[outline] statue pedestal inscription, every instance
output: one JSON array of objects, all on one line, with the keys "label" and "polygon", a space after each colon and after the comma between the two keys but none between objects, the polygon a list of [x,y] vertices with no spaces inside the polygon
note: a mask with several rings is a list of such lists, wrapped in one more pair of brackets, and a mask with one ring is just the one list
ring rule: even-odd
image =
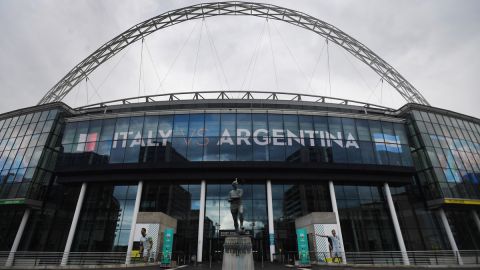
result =
[{"label": "statue pedestal inscription", "polygon": [[254,264],[252,250],[252,242],[249,236],[240,236],[231,236],[225,238],[223,260],[222,266],[222,270],[254,270]]}]

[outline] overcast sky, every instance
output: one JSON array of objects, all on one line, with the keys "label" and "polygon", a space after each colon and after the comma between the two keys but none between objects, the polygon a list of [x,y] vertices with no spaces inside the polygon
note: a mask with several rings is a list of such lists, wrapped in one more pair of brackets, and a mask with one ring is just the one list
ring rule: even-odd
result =
[{"label": "overcast sky", "polygon": [[[389,85],[381,83],[378,75],[340,48],[332,44],[325,46],[325,39],[311,32],[280,22],[275,22],[253,17],[225,16],[203,20],[187,22],[161,30],[147,37],[143,45],[139,42],[128,47],[100,67],[89,76],[90,81],[81,83],[63,100],[72,107],[119,98],[142,95],[199,90],[242,89],[307,93],[352,99],[398,108],[406,102]],[[453,0],[449,1],[387,1],[383,0],[359,1],[313,1],[296,0],[292,1],[270,1],[269,3],[302,11],[337,27],[364,44],[395,68],[422,93],[433,106],[480,117],[480,94],[478,81],[480,77],[480,1]],[[199,1],[132,1],[104,0],[76,1],[0,0],[0,90],[2,94],[0,112],[35,105],[50,88],[78,63],[103,44],[135,24],[173,9],[199,3]]]}]

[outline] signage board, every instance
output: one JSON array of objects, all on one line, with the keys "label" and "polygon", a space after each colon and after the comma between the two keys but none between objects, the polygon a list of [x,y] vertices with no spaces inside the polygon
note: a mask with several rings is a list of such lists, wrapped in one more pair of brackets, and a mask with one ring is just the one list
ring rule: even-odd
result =
[{"label": "signage board", "polygon": [[307,231],[305,228],[301,228],[296,230],[297,236],[297,242],[299,255],[299,259],[301,266],[310,265],[309,249],[308,244],[308,236]]},{"label": "signage board", "polygon": [[164,237],[163,241],[162,254],[161,264],[164,265],[170,265],[171,263],[172,251],[173,245],[174,229],[172,228],[166,228],[164,232]]}]

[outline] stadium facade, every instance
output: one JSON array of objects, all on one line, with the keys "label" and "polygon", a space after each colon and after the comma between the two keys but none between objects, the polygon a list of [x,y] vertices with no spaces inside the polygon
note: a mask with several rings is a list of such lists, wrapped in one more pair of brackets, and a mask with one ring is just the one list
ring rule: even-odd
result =
[{"label": "stadium facade", "polygon": [[[396,111],[355,105],[342,105],[308,101],[288,101],[264,99],[213,99],[152,102],[73,109],[62,103],[50,103],[3,114],[0,121],[1,149],[1,250],[10,250],[23,218],[26,222],[18,249],[28,251],[64,251],[76,206],[79,216],[70,251],[88,252],[127,251],[133,216],[149,213],[162,213],[176,220],[176,231],[173,251],[202,256],[208,258],[210,250],[218,250],[225,233],[233,228],[226,199],[232,180],[238,178],[244,191],[245,225],[254,238],[255,250],[263,249],[265,255],[296,250],[295,220],[313,213],[337,212],[346,252],[359,251],[394,251],[403,245],[409,250],[479,249],[480,231],[478,220],[480,165],[480,120],[457,113],[419,104],[408,104]],[[77,205],[81,190],[83,202],[79,211]],[[395,230],[395,224],[400,226],[402,238]],[[392,200],[396,208],[389,208],[388,199]],[[203,224],[203,233],[197,233]]]},{"label": "stadium facade", "polygon": [[73,108],[61,102],[50,102],[0,115],[0,249],[5,251],[128,252],[135,249],[135,228],[142,224],[157,224],[158,236],[169,226],[175,230],[173,252],[197,257],[197,261],[208,260],[222,250],[222,241],[233,229],[227,197],[232,181],[237,177],[244,192],[245,228],[252,237],[256,259],[273,259],[278,255],[298,251],[296,229],[307,223],[311,248],[316,248],[316,225],[333,224],[341,236],[348,261],[348,252],[399,251],[406,256],[407,251],[432,250],[480,250],[480,120],[460,113],[411,102],[396,110],[364,103],[295,94],[226,91],[201,93],[163,95],[165,100],[147,97]]}]

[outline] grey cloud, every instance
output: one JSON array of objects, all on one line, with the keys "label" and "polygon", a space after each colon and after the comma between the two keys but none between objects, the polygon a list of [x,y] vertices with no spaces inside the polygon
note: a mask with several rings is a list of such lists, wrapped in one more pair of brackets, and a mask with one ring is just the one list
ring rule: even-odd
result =
[{"label": "grey cloud", "polygon": [[[272,1],[271,3],[305,12],[336,26],[366,45],[393,66],[423,93],[432,105],[479,117],[480,111],[476,101],[480,99],[477,77],[480,72],[480,58],[477,51],[480,46],[480,1],[384,1],[378,0],[356,1],[301,1]],[[0,104],[2,112],[33,105],[65,74],[75,65],[108,40],[135,24],[169,10],[197,3],[193,1],[116,1],[112,0],[94,1],[28,1],[4,0],[0,3],[0,23],[3,27],[0,42],[0,90],[3,95]],[[148,94],[158,93],[158,76],[163,78],[178,51],[196,22],[189,22],[156,32],[145,40],[153,59],[145,53],[143,58],[145,83],[139,91],[140,44],[133,44],[126,53],[121,52],[91,75],[91,85],[80,84],[65,100],[70,105],[77,106],[86,101],[86,88],[91,102],[99,101],[92,88],[100,85],[118,61],[122,60],[99,90],[102,100]],[[328,94],[326,59],[325,51],[312,81],[312,89],[308,89],[308,83],[324,40],[304,30],[278,22],[269,22],[280,91]],[[211,33],[231,89],[239,89],[245,79],[247,68],[264,21],[257,18],[241,18],[224,17],[209,19],[205,22]],[[379,77],[358,61],[332,45],[330,51],[332,77],[332,95],[365,101],[377,103],[381,101],[387,106],[398,107],[404,102],[389,85],[385,87],[380,101]],[[200,33],[196,30],[165,81],[164,92],[191,91],[195,57]],[[215,90],[225,86],[204,30],[195,77],[194,88],[200,90]],[[251,85],[255,90],[277,90],[269,42],[266,35]],[[293,60],[274,27],[279,29],[296,60]],[[294,62],[298,61],[307,80]]]}]

